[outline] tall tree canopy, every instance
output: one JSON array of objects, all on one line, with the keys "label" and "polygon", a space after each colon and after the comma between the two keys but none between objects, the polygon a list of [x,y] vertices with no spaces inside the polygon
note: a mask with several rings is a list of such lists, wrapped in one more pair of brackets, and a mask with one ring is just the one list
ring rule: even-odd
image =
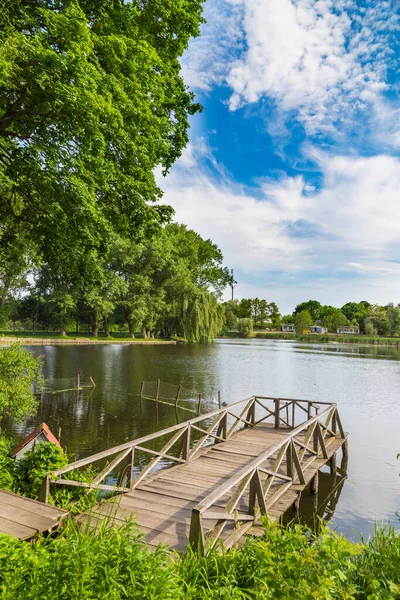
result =
[{"label": "tall tree canopy", "polygon": [[105,244],[110,230],[131,236],[144,228],[151,230],[171,215],[171,208],[157,203],[162,194],[155,182],[154,169],[160,165],[165,174],[180,154],[188,139],[188,117],[200,108],[181,79],[179,58],[191,37],[198,34],[201,21],[202,0],[145,0],[22,0],[18,1],[0,0],[0,191],[2,199],[0,210],[0,236],[13,249],[22,234],[25,243],[24,254],[30,254],[35,247],[48,262],[73,246],[75,255],[85,256],[88,250]]}]

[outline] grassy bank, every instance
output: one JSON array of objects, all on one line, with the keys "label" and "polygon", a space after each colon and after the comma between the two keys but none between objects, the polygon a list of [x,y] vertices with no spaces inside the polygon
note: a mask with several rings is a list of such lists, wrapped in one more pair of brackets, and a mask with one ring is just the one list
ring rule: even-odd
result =
[{"label": "grassy bank", "polygon": [[[284,340],[299,341],[309,343],[340,343],[347,344],[370,345],[392,346],[400,348],[400,338],[396,337],[387,337],[359,335],[318,334],[300,334],[280,332],[279,331],[269,332],[253,331],[251,338],[264,339]],[[234,331],[225,332],[223,338],[240,338],[239,332]]]},{"label": "grassy bank", "polygon": [[0,535],[0,596],[1,600],[34,599],[93,599],[182,600],[278,599],[392,599],[400,597],[400,536],[391,531],[380,532],[368,543],[353,544],[325,528],[318,538],[298,526],[287,529],[266,523],[265,537],[261,539],[250,539],[242,548],[220,553],[214,552],[205,558],[189,553],[182,559],[162,548],[153,553],[147,550],[142,536],[131,523],[120,528],[101,528],[96,535],[87,530],[80,531],[72,520],[57,537],[42,538],[33,543],[22,542],[5,535]]},{"label": "grassy bank", "polygon": [[140,344],[175,344],[176,342],[172,340],[157,338],[145,338],[138,336],[134,338],[130,338],[126,332],[117,333],[113,332],[111,336],[105,336],[100,333],[97,338],[87,333],[80,332],[76,333],[69,332],[66,336],[62,336],[57,332],[38,332],[34,333],[26,332],[6,332],[4,331],[0,333],[0,343],[11,343],[18,341],[23,345],[46,345],[73,344],[77,345],[84,344],[125,343]]},{"label": "grassy bank", "polygon": [[291,340],[314,343],[327,343],[331,342],[336,343],[376,345],[400,347],[400,338],[360,335],[349,335],[327,334],[303,334],[303,335],[278,332],[254,332],[253,337],[260,339],[280,339]]}]

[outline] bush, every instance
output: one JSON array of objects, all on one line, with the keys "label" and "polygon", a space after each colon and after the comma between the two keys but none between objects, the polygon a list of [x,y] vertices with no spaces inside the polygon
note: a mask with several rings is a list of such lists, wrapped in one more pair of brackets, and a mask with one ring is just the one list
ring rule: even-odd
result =
[{"label": "bush", "polygon": [[21,494],[34,499],[38,498],[41,486],[46,476],[58,469],[68,464],[68,458],[59,447],[52,443],[48,442],[41,442],[36,446],[35,450],[26,452],[20,460],[15,461],[14,470],[14,487]]},{"label": "bush", "polygon": [[[10,457],[11,452],[16,444],[15,440],[0,432],[0,489],[11,491],[33,499],[38,499],[41,486],[46,476],[51,474],[56,470],[68,464],[69,460],[68,455],[62,452],[60,448],[54,444],[47,442],[42,442],[37,445],[34,451],[29,451],[18,461]],[[76,514],[85,510],[97,502],[98,494],[97,490],[89,490],[78,487],[68,487],[52,486],[49,502],[61,508],[66,508],[71,514]],[[76,471],[72,471],[66,474],[64,478],[82,482],[92,482],[97,473],[92,467]]]},{"label": "bush", "polygon": [[253,323],[251,319],[247,318],[241,318],[243,319],[238,319],[237,326],[238,331],[241,337],[244,338],[250,338],[253,330]]},{"label": "bush", "polygon": [[265,536],[261,539],[250,538],[243,547],[224,551],[214,550],[206,558],[189,551],[181,560],[161,547],[154,553],[145,548],[144,539],[132,522],[117,528],[101,526],[96,533],[80,530],[74,521],[69,521],[58,537],[42,538],[31,544],[0,535],[0,597],[4,600],[44,598],[83,599],[102,598],[109,599],[216,600],[245,599],[264,600],[327,599],[368,600],[400,598],[400,535],[391,530],[379,530],[369,543],[354,544],[323,526],[318,537],[298,525],[288,528],[266,522]]},{"label": "bush", "polygon": [[29,351],[21,347],[18,342],[8,347],[0,348],[0,416],[12,415],[17,422],[22,422],[25,417],[35,414],[37,406],[37,401],[32,392],[32,387],[35,383],[40,387],[43,383],[40,360],[32,356]]}]

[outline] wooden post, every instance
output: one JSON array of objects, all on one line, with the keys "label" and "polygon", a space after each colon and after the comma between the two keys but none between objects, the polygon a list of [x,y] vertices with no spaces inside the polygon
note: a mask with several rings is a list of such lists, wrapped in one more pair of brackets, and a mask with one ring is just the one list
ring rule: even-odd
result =
[{"label": "wooden post", "polygon": [[293,505],[293,510],[297,518],[299,515],[300,509],[300,505],[301,493],[298,493],[295,501]]},{"label": "wooden post", "polygon": [[256,470],[252,478],[251,477],[249,488],[249,514],[253,515],[255,514],[256,504],[256,481],[255,483]]},{"label": "wooden post", "polygon": [[317,429],[317,426],[316,424],[313,433],[313,449],[317,454],[318,457],[319,441]]},{"label": "wooden post", "polygon": [[156,402],[158,402],[159,393],[160,387],[160,379],[157,380],[156,397]]},{"label": "wooden post", "polygon": [[337,430],[337,426],[336,411],[333,413],[331,425],[332,431],[336,436]]},{"label": "wooden post", "polygon": [[318,470],[311,480],[310,486],[310,490],[313,495],[317,495],[318,494],[319,478],[319,472]]},{"label": "wooden post", "polygon": [[275,406],[275,427],[276,429],[279,428],[280,422],[280,399],[276,399],[274,400]]},{"label": "wooden post", "polygon": [[348,456],[348,438],[346,438],[342,446],[343,452],[343,457],[347,458]]},{"label": "wooden post", "polygon": [[176,396],[175,405],[177,408],[180,393],[182,388],[182,385],[178,385],[180,386],[178,387]]},{"label": "wooden post", "polygon": [[135,449],[136,448],[132,447],[131,456],[131,460],[130,479],[130,489],[133,490],[134,488],[134,463],[135,453]]},{"label": "wooden post", "polygon": [[221,393],[222,392],[218,391],[218,408],[221,409]]},{"label": "wooden post", "polygon": [[336,471],[336,452],[335,452],[330,459],[329,463],[330,465],[330,470],[331,474],[335,473]]},{"label": "wooden post", "polygon": [[76,384],[77,390],[80,390],[81,389],[80,384],[80,376],[79,372],[77,373]]},{"label": "wooden post", "polygon": [[287,447],[286,454],[286,460],[287,476],[293,479],[293,452],[292,441],[290,441]]},{"label": "wooden post", "polygon": [[204,552],[204,534],[203,532],[201,515],[199,511],[195,509],[192,509],[192,513],[190,525],[189,542],[194,552],[199,551],[202,555]]},{"label": "wooden post", "polygon": [[146,382],[142,381],[141,383],[140,394],[140,399],[142,402],[143,397],[144,383]]},{"label": "wooden post", "polygon": [[199,417],[200,413],[201,403],[202,396],[203,395],[199,394],[199,398],[197,408],[197,414]]},{"label": "wooden post", "polygon": [[42,503],[48,504],[50,493],[50,478],[48,475],[43,481],[41,487],[39,491],[39,501],[44,502]]},{"label": "wooden post", "polygon": [[182,457],[186,462],[189,461],[190,455],[190,445],[191,427],[190,423],[189,423],[184,434],[182,436],[183,442],[182,453]]}]

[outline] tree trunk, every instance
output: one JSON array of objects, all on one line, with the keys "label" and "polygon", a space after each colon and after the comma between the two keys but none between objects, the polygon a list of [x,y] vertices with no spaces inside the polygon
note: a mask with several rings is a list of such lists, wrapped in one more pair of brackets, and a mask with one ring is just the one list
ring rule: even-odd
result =
[{"label": "tree trunk", "polygon": [[134,329],[133,323],[131,319],[128,319],[127,322],[128,323],[129,335],[130,338],[135,338]]},{"label": "tree trunk", "polygon": [[143,338],[147,338],[148,337],[147,334],[147,329],[145,325],[142,325],[142,336]]},{"label": "tree trunk", "polygon": [[60,328],[60,335],[62,336],[66,336],[67,334],[65,329],[64,326],[61,325]]}]

